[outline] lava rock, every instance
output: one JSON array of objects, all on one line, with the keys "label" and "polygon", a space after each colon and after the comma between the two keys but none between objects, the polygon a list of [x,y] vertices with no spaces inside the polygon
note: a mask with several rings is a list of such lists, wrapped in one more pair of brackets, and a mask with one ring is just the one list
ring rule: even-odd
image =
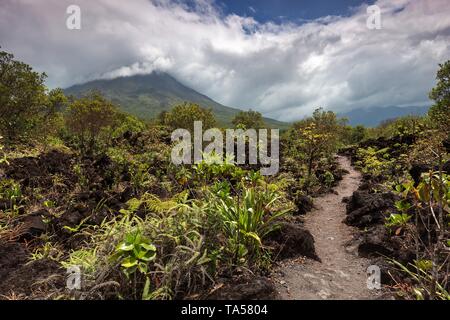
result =
[{"label": "lava rock", "polygon": [[362,235],[361,241],[358,247],[358,254],[363,257],[376,257],[381,255],[390,256],[394,253],[394,250],[388,245],[389,241],[387,229],[382,225],[377,225]]},{"label": "lava rock", "polygon": [[245,280],[240,279],[236,280],[234,279],[230,281],[220,288],[208,296],[207,299],[214,300],[268,300],[276,298],[276,292],[274,284],[266,278],[262,277],[256,277],[251,279]]},{"label": "lava rock", "polygon": [[357,190],[353,194],[349,201],[347,203],[347,216],[345,219],[346,224],[363,228],[377,223],[384,220],[384,212],[390,209],[395,210],[394,205],[396,198],[394,194],[389,192],[385,193],[370,193],[366,191]]},{"label": "lava rock", "polygon": [[[409,173],[413,179],[416,187],[420,182],[422,173],[424,173],[428,172],[432,170],[437,171],[439,170],[439,166],[435,166],[433,167],[429,165],[425,164],[415,163],[417,164],[413,164],[409,170]],[[449,173],[450,173],[450,161],[448,161],[443,164],[442,168],[444,172]]]},{"label": "lava rock", "polygon": [[311,198],[305,195],[299,195],[295,197],[294,202],[297,208],[296,213],[295,211],[294,215],[303,215],[312,210],[313,206],[313,202]]},{"label": "lava rock", "polygon": [[29,297],[34,294],[38,294],[39,290],[38,282],[43,286],[52,286],[56,288],[65,288],[65,271],[60,266],[58,262],[48,259],[42,259],[23,264],[20,266],[15,266],[0,283],[0,294],[8,294],[11,292],[18,294],[23,294]]},{"label": "lava rock", "polygon": [[274,246],[274,256],[278,259],[283,259],[292,258],[298,256],[305,256],[314,259],[319,260],[319,259],[315,251],[314,238],[308,230],[296,224],[287,222],[282,222],[280,228],[272,232],[268,237],[269,245]]},{"label": "lava rock", "polygon": [[21,223],[22,222],[26,228],[25,236],[30,237],[28,236],[35,237],[36,237],[46,232],[47,228],[47,226],[44,222],[42,216],[38,215],[27,215],[20,219]]},{"label": "lava rock", "polygon": [[77,211],[67,211],[61,216],[60,221],[61,225],[63,226],[67,225],[72,227],[77,225],[83,220],[84,216]]},{"label": "lava rock", "polygon": [[419,184],[422,172],[423,173],[429,171],[431,167],[427,165],[423,164],[413,164],[409,171],[409,173],[413,179],[416,187]]},{"label": "lava rock", "polygon": [[12,271],[22,264],[28,261],[28,256],[27,252],[25,248],[22,244],[18,243],[0,243],[0,286],[4,282],[8,275]]}]

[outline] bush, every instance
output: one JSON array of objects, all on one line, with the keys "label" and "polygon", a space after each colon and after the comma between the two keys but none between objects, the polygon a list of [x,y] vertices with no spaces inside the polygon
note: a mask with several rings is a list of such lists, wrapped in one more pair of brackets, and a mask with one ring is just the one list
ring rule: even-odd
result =
[{"label": "bush", "polygon": [[237,127],[247,129],[257,129],[264,128],[265,124],[263,119],[261,113],[251,110],[247,111],[241,111],[233,118],[232,123],[235,127]]},{"label": "bush", "polygon": [[404,229],[412,240],[415,248],[415,261],[406,265],[394,260],[390,261],[401,271],[412,279],[412,287],[407,293],[418,299],[439,299],[446,300],[450,299],[450,295],[448,291],[448,284],[445,280],[447,275],[440,274],[448,272],[448,252],[450,245],[450,236],[448,219],[450,215],[450,177],[440,171],[424,174],[417,188],[411,180],[396,186],[396,192],[404,198],[396,203],[396,207],[401,213],[391,215],[386,222],[386,226],[390,228],[394,227],[398,228],[396,233],[399,233],[400,228]]},{"label": "bush", "polygon": [[448,135],[450,134],[450,125],[449,121],[450,117],[450,59],[443,64],[439,65],[440,69],[438,70],[436,78],[437,80],[437,84],[432,90],[429,95],[430,99],[434,100],[435,104],[431,107],[429,111],[429,115],[431,119],[437,127],[443,131]]},{"label": "bush", "polygon": [[22,62],[15,60],[13,55],[1,50],[0,55],[0,130],[8,142],[16,139],[22,136],[27,136],[42,121],[47,109],[47,103],[46,88],[43,83],[47,75],[34,72],[30,66]]},{"label": "bush", "polygon": [[82,154],[92,155],[99,141],[100,132],[105,129],[113,125],[115,121],[117,113],[117,108],[111,102],[107,100],[99,93],[93,92],[79,99],[75,99],[69,106],[66,115],[66,124],[71,133],[75,135]]},{"label": "bush", "polygon": [[218,193],[218,197],[214,195],[212,199],[213,203],[210,214],[217,214],[220,222],[220,227],[227,239],[227,244],[226,248],[228,256],[232,264],[237,265],[265,262],[260,260],[265,250],[263,246],[262,241],[267,235],[278,227],[277,220],[291,210],[291,208],[283,210],[274,210],[276,203],[280,198],[278,194],[269,188],[262,190],[257,190],[254,188],[243,188],[243,195],[232,197],[226,192],[229,190],[223,189],[224,193]]},{"label": "bush", "polygon": [[175,106],[171,111],[164,113],[160,115],[160,120],[163,124],[168,126],[174,129],[186,129],[193,133],[194,127],[194,121],[202,121],[203,129],[207,129],[212,128],[216,126],[216,121],[214,116],[211,110],[203,108],[196,104],[190,103],[186,103]]}]

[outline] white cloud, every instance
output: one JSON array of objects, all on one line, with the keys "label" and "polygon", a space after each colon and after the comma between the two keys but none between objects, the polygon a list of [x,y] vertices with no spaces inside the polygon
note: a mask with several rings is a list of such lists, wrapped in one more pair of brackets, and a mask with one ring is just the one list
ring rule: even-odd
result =
[{"label": "white cloud", "polygon": [[65,9],[73,0],[2,0],[0,7],[0,46],[49,75],[48,83],[52,86],[65,86],[101,77],[111,77],[146,73],[156,70],[167,71],[184,83],[226,105],[259,110],[267,115],[284,120],[298,119],[320,105],[338,112],[361,107],[406,106],[426,104],[428,92],[433,85],[437,64],[450,58],[450,7],[447,0],[378,0],[382,14],[382,30],[367,30],[365,6],[356,8],[350,17],[326,17],[300,25],[290,24],[259,23],[252,18],[234,15],[224,16],[210,0],[198,0],[195,9],[189,8],[180,2],[137,0],[124,2],[119,0],[77,1],[82,13],[82,30],[68,30],[65,26]]}]

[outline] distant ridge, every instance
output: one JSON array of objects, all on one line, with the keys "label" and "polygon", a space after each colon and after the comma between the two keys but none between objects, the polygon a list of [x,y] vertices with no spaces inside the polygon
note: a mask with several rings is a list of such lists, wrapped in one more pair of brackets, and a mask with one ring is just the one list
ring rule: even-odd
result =
[{"label": "distant ridge", "polygon": [[357,109],[347,112],[338,114],[339,117],[344,117],[348,119],[350,125],[354,126],[359,125],[363,125],[369,127],[374,127],[378,125],[383,121],[409,115],[424,115],[428,112],[429,106],[415,107],[397,107],[394,106],[390,107],[385,107],[365,109],[366,108]]}]

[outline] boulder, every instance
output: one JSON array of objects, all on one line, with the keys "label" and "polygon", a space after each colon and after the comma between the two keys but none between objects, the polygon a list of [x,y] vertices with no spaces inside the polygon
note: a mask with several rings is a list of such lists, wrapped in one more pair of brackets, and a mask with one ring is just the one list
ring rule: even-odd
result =
[{"label": "boulder", "polygon": [[305,195],[297,195],[294,200],[294,204],[296,205],[297,209],[294,215],[303,215],[312,210],[313,206],[313,202],[311,198]]},{"label": "boulder", "polygon": [[367,232],[363,233],[360,243],[358,247],[358,255],[365,257],[376,257],[381,255],[388,256],[392,256],[394,250],[390,247],[389,242],[389,238],[387,229],[382,225],[377,225],[372,228]]},{"label": "boulder", "polygon": [[384,221],[384,213],[390,209],[393,211],[395,210],[394,204],[396,200],[396,196],[392,192],[380,193],[369,193],[368,191],[356,190],[347,202],[347,216],[345,219],[346,224],[362,228]]},{"label": "boulder", "polygon": [[282,222],[280,228],[269,234],[268,239],[270,246],[274,247],[274,257],[277,259],[283,259],[292,258],[298,256],[304,256],[318,260],[316,252],[315,253],[314,239],[309,231],[295,223]]}]

